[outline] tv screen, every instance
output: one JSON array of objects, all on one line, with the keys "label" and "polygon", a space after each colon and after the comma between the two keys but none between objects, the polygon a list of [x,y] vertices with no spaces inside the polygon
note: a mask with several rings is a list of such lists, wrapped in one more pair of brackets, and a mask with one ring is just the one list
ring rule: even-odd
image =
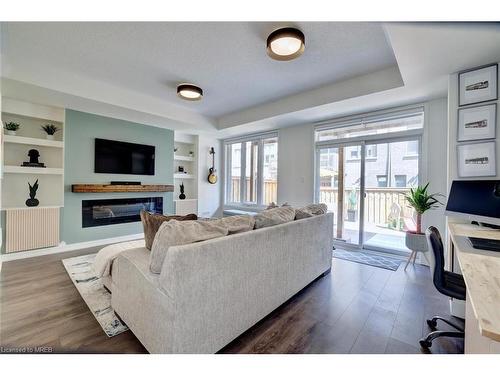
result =
[{"label": "tv screen", "polygon": [[95,165],[94,169],[95,173],[124,174],[147,175],[154,175],[155,167],[155,147],[153,146],[95,138]]}]

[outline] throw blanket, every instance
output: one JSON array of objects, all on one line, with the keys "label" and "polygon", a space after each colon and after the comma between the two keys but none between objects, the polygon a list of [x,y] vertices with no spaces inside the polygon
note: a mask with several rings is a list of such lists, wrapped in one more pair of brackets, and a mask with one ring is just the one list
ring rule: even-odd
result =
[{"label": "throw blanket", "polygon": [[96,277],[105,277],[111,275],[111,271],[112,263],[121,252],[137,248],[145,247],[145,239],[140,239],[142,240],[131,241],[113,244],[105,247],[100,250],[96,255],[93,267]]}]

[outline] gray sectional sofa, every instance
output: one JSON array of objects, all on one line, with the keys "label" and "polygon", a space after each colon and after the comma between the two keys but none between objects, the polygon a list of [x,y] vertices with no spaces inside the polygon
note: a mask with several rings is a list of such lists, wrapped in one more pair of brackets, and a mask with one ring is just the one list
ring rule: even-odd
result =
[{"label": "gray sectional sofa", "polygon": [[321,215],[283,224],[187,245],[170,247],[159,275],[149,271],[150,252],[144,248],[129,250],[120,254],[113,263],[112,284],[112,306],[150,353],[215,353],[270,313],[318,277],[331,269],[333,213]]}]

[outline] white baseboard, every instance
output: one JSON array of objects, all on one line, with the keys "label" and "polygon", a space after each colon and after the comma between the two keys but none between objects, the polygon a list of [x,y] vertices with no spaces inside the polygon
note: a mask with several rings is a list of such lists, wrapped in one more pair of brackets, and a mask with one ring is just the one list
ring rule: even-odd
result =
[{"label": "white baseboard", "polygon": [[1,254],[0,261],[0,271],[1,269],[1,263],[16,260],[29,258],[72,251],[87,248],[106,245],[114,243],[136,240],[144,238],[144,234],[142,233],[123,236],[78,243],[66,244],[63,242],[57,247],[46,248],[35,250],[31,250],[14,253],[5,254]]}]

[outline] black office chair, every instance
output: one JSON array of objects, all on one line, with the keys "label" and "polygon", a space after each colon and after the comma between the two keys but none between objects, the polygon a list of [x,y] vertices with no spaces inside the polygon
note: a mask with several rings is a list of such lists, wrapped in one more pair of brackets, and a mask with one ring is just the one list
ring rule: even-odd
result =
[{"label": "black office chair", "polygon": [[[433,283],[437,290],[444,295],[461,300],[465,300],[466,296],[466,287],[462,275],[450,272],[444,270],[444,246],[439,232],[437,228],[430,226],[426,232],[426,237],[429,248],[431,249],[429,262]],[[435,331],[433,331],[419,341],[420,345],[424,348],[431,348],[433,340],[439,337],[453,337],[464,338],[464,328],[439,316],[435,316],[427,321],[428,326]],[[456,329],[458,331],[444,331],[436,330],[438,319]]]}]

